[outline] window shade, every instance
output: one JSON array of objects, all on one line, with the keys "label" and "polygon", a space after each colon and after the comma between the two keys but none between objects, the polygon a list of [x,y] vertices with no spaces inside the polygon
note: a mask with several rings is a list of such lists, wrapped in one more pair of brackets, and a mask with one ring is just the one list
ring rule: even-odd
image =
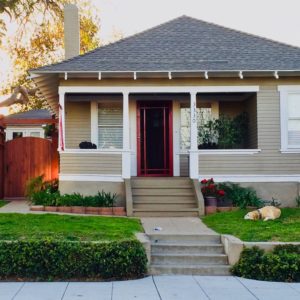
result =
[{"label": "window shade", "polygon": [[122,149],[123,139],[123,120],[122,103],[99,103],[98,108],[98,148],[103,149]]}]

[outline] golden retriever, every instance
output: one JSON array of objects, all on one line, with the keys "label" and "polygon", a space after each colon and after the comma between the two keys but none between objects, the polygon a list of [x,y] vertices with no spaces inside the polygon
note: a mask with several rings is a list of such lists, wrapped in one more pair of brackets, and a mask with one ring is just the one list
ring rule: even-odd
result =
[{"label": "golden retriever", "polygon": [[274,220],[280,217],[281,213],[281,211],[279,208],[272,206],[266,206],[264,207],[248,213],[245,215],[244,219],[249,220],[256,220],[263,219],[264,221],[273,220]]}]

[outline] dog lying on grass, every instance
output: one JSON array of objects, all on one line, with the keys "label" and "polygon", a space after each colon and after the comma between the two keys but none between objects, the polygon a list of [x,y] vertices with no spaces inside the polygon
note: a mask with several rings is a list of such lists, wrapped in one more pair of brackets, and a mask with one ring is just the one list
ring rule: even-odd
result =
[{"label": "dog lying on grass", "polygon": [[281,211],[279,208],[272,206],[266,206],[264,207],[248,213],[245,215],[244,219],[249,220],[256,220],[263,219],[263,221],[274,220],[280,217],[281,213]]}]

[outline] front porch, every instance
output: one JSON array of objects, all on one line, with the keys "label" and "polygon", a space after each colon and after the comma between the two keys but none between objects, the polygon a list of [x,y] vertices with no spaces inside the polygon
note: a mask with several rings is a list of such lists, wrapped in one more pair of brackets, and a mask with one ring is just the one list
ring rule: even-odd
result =
[{"label": "front porch", "polygon": [[[257,131],[256,98],[257,86],[209,87],[131,87],[124,88],[102,87],[67,87],[60,87],[60,116],[61,120],[60,139],[61,167],[60,180],[121,182],[135,176],[182,176],[198,180],[201,173],[202,156],[209,155],[229,154],[234,155],[257,153]],[[227,121],[237,117],[243,113],[247,113],[248,123],[247,136],[238,144],[224,142],[218,146],[218,133],[209,137],[207,132],[211,129],[206,125],[225,116]],[[80,149],[79,144],[84,141],[94,143],[97,149]]]}]

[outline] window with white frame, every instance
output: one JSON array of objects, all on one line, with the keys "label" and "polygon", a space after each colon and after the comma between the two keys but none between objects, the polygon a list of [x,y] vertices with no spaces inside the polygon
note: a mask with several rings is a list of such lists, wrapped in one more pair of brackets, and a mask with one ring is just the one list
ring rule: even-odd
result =
[{"label": "window with white frame", "polygon": [[[186,150],[190,149],[190,108],[182,105],[180,111],[181,126],[180,131],[181,140],[180,138],[181,147],[181,150]],[[212,109],[210,104],[206,105],[203,105],[203,107],[198,107],[197,110],[197,121],[198,127],[204,124],[210,120],[212,119]]]},{"label": "window with white frame", "polygon": [[43,138],[45,137],[44,130],[45,129],[39,128],[23,128],[19,127],[21,128],[9,128],[5,129],[6,135],[6,141],[22,137],[36,137]]},{"label": "window with white frame", "polygon": [[123,118],[122,103],[99,103],[98,106],[98,149],[122,149],[123,138]]},{"label": "window with white frame", "polygon": [[300,151],[300,85],[298,88],[290,87],[285,87],[279,88],[280,92],[281,121],[281,150],[284,151],[296,151],[294,150]]}]

